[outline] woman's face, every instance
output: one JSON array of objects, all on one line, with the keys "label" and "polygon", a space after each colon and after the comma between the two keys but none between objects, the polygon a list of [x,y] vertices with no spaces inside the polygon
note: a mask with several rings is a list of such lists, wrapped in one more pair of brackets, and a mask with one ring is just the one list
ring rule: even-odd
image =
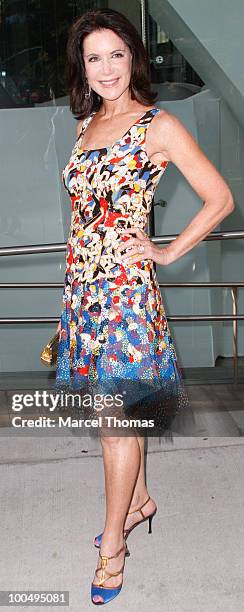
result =
[{"label": "woman's face", "polygon": [[86,75],[90,87],[102,97],[111,100],[118,99],[129,86],[131,75],[132,55],[128,46],[120,37],[111,30],[106,28],[94,32],[86,36],[83,42],[83,57]]}]

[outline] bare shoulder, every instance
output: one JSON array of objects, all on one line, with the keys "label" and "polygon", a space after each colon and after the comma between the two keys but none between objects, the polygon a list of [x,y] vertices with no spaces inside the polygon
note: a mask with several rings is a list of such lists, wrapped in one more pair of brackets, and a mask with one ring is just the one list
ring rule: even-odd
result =
[{"label": "bare shoulder", "polygon": [[186,143],[187,139],[189,143],[192,138],[190,132],[186,129],[182,122],[174,115],[167,110],[163,109],[154,117],[151,125],[150,138],[157,150],[165,153],[171,162],[172,160],[172,153],[175,149],[175,145],[180,141],[182,142],[182,138]]},{"label": "bare shoulder", "polygon": [[[170,148],[169,150],[168,145],[170,142],[170,135],[172,135],[172,129],[177,129],[177,118],[171,113],[164,109],[160,109],[159,111],[153,118],[148,129],[147,141],[147,145],[148,153],[153,155],[157,155],[159,164],[163,160],[172,161]],[[159,159],[160,155],[164,157]],[[155,162],[157,161],[155,157]]]}]

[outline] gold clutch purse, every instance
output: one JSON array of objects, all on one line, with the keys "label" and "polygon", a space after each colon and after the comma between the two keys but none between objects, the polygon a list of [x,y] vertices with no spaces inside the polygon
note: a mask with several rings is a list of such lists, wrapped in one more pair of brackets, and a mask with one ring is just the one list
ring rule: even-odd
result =
[{"label": "gold clutch purse", "polygon": [[57,360],[58,349],[59,343],[59,332],[60,331],[56,332],[55,333],[49,341],[48,343],[43,349],[40,355],[41,362],[48,366],[52,366],[56,364]]}]

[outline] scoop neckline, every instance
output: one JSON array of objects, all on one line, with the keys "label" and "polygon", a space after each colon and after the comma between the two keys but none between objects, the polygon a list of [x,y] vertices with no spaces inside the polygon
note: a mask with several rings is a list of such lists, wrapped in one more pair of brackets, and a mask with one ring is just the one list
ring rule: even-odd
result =
[{"label": "scoop neckline", "polygon": [[[122,136],[113,143],[111,145],[98,148],[90,149],[85,149],[79,146],[79,150],[85,153],[100,151],[104,150],[105,151],[109,151],[112,149],[124,139],[134,126],[138,124],[142,119],[154,110],[158,110],[157,106],[147,110],[142,116],[138,118],[138,120],[131,125]],[[89,122],[85,127],[83,134],[82,135],[82,130],[76,141],[76,145],[78,146],[78,142],[81,135],[83,137],[84,133],[90,122],[89,120]],[[89,117],[91,120],[94,114],[95,116],[96,112],[97,111],[93,111]]]}]

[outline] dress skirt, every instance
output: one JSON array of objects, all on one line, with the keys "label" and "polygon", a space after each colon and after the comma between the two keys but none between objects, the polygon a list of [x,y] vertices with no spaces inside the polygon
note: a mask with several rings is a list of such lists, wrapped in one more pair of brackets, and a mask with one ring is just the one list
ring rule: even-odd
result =
[{"label": "dress skirt", "polygon": [[72,294],[64,290],[64,305],[61,317],[61,338],[59,346],[55,388],[69,394],[70,403],[67,409],[72,416],[72,423],[76,425],[76,421],[81,423],[81,436],[88,433],[84,425],[86,419],[93,420],[92,433],[102,433],[106,435],[125,435],[160,436],[172,441],[174,427],[192,413],[179,366],[173,341],[169,329],[157,280],[153,277],[151,284],[142,284],[133,288],[114,284],[104,278],[82,283],[72,283]]}]

